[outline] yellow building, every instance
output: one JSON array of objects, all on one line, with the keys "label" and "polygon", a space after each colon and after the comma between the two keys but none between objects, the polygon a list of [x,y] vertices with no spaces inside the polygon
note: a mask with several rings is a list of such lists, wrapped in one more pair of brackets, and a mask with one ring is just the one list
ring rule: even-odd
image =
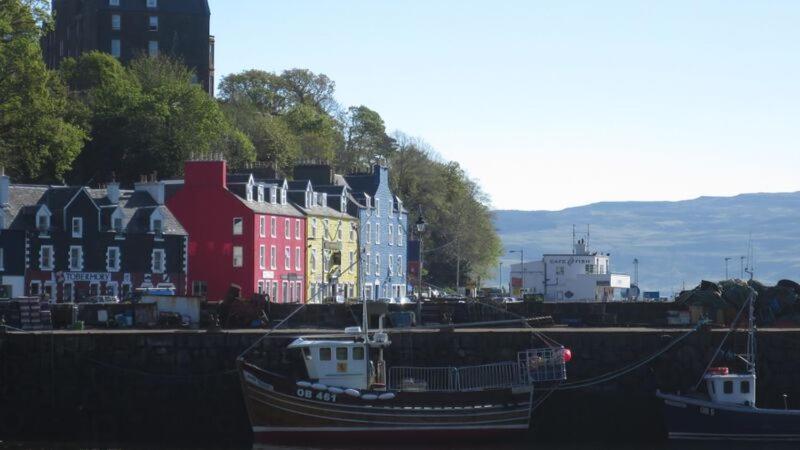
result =
[{"label": "yellow building", "polygon": [[315,192],[310,181],[289,181],[290,196],[295,204],[306,216],[307,235],[306,270],[306,298],[309,303],[318,303],[328,300],[342,300],[357,297],[358,275],[358,219],[347,212],[348,199],[345,188],[337,186],[325,186],[319,188],[328,192]]}]

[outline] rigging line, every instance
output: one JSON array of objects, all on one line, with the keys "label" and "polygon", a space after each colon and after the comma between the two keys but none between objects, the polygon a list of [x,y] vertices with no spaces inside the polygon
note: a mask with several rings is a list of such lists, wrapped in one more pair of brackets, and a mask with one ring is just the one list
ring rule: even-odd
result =
[{"label": "rigging line", "polygon": [[269,330],[241,353],[236,359],[243,359],[245,355],[251,351],[255,347],[268,336],[275,331],[292,317],[307,306],[308,303],[303,303],[296,309],[277,324]]},{"label": "rigging line", "polygon": [[705,369],[701,374],[699,379],[692,390],[697,390],[702,383],[704,375],[707,373],[711,366],[715,361],[726,341],[736,327],[743,312],[746,306],[748,306],[750,302],[754,300],[755,291],[750,287],[750,294],[747,300],[742,305],[736,316],[732,322],[728,330],[720,343],[711,359],[709,361]]},{"label": "rigging line", "polygon": [[523,324],[528,328],[535,331],[532,333],[541,339],[541,340],[550,345],[554,345],[558,347],[564,347],[561,343],[538,331],[532,326],[527,322],[528,318],[514,312],[506,309],[502,309],[494,305],[489,304],[485,303],[481,300],[477,300],[477,303],[499,311],[518,318],[523,320]]},{"label": "rigging line", "polygon": [[662,349],[654,353],[642,360],[629,366],[595,377],[570,383],[565,383],[556,388],[559,390],[579,389],[589,387],[610,381],[625,375],[647,364],[668,351],[691,334],[697,331],[702,324],[697,326],[679,337],[673,340]]}]

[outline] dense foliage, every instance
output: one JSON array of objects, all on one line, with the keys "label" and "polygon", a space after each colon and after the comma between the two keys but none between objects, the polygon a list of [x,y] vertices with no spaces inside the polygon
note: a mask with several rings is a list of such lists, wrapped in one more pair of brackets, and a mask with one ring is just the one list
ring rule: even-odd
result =
[{"label": "dense foliage", "polygon": [[295,68],[278,74],[255,69],[229,75],[220,82],[218,101],[207,95],[192,79],[192,72],[179,62],[163,56],[138,58],[125,67],[109,55],[95,51],[64,61],[56,72],[45,69],[38,41],[49,20],[42,0],[0,0],[0,161],[17,182],[56,182],[96,185],[114,178],[128,185],[144,174],[157,173],[159,178],[180,177],[184,160],[193,156],[216,154],[225,157],[233,167],[258,160],[291,174],[292,165],[308,160],[330,162],[338,172],[365,171],[376,161],[390,166],[394,191],[404,199],[412,225],[421,211],[429,225],[425,238],[427,280],[437,286],[464,286],[492,268],[500,252],[500,242],[493,228],[487,197],[456,163],[442,161],[424,143],[401,134],[390,137],[380,114],[364,105],[342,108],[335,99],[335,83],[325,75]]}]

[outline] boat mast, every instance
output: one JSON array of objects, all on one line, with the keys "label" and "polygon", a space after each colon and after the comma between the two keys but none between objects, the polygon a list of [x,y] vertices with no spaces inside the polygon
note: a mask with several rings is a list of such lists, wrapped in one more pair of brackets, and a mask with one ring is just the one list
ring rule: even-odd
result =
[{"label": "boat mast", "polygon": [[755,292],[752,289],[748,297],[749,307],[748,339],[747,346],[747,368],[749,374],[756,374],[756,329],[754,313]]}]

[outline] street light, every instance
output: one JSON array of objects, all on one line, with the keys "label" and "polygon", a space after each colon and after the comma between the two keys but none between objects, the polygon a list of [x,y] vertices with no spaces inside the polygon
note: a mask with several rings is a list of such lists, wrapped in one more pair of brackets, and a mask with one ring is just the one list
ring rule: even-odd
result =
[{"label": "street light", "polygon": [[421,305],[422,297],[422,280],[423,258],[423,234],[426,228],[427,224],[422,215],[422,211],[420,207],[420,214],[418,219],[415,224],[417,232],[419,244],[419,256],[418,279],[418,301]]},{"label": "street light", "polygon": [[520,254],[520,261],[521,281],[521,285],[520,292],[521,296],[523,294],[524,286],[524,272],[525,274],[524,265],[524,249],[519,249],[521,250],[513,250],[509,251],[509,254],[518,253]]}]

